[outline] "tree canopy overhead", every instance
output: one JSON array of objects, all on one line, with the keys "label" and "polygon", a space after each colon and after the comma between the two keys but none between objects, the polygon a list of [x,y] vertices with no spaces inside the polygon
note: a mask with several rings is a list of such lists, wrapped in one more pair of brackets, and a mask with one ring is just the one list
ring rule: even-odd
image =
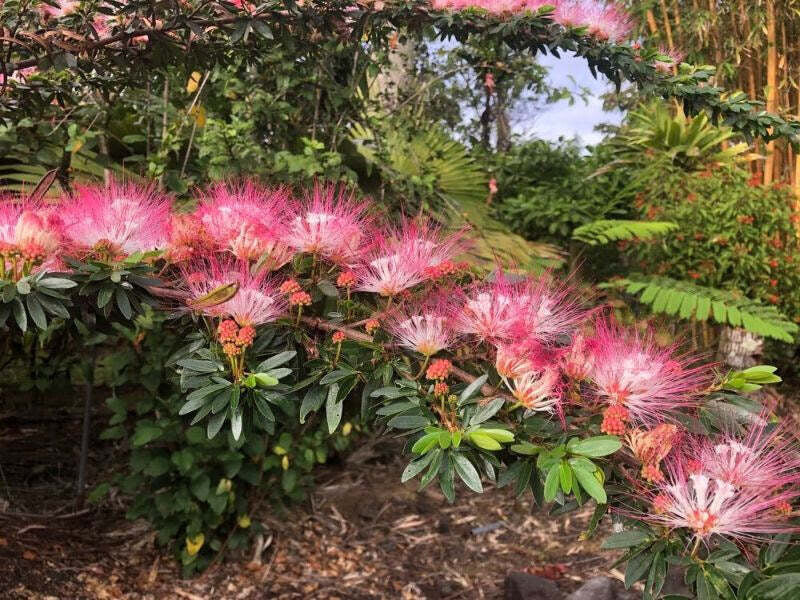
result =
[{"label": "tree canopy overhead", "polygon": [[[11,0],[0,6],[0,19],[6,28],[0,44],[1,119],[18,119],[21,110],[26,114],[67,108],[85,95],[87,90],[119,90],[125,87],[140,87],[160,69],[181,64],[188,70],[233,61],[234,55],[255,61],[265,44],[295,49],[300,60],[320,60],[322,47],[333,45],[351,50],[351,70],[338,75],[355,93],[369,70],[358,68],[386,54],[401,36],[464,40],[474,36],[488,36],[512,49],[555,54],[570,52],[586,59],[593,74],[602,73],[619,87],[627,80],[649,94],[679,99],[689,114],[703,110],[747,136],[771,140],[782,136],[797,144],[800,123],[760,110],[761,103],[740,92],[730,94],[710,83],[715,74],[714,67],[682,65],[676,74],[663,67],[665,58],[659,51],[625,43],[619,32],[628,17],[620,15],[604,30],[593,29],[586,24],[597,15],[567,13],[568,2],[514,4],[484,3],[372,2],[333,1],[296,3],[290,0],[275,0],[259,3],[210,1],[178,2],[152,2],[148,0],[78,2],[63,0],[51,4]],[[29,77],[34,69],[47,73],[41,77]]]}]

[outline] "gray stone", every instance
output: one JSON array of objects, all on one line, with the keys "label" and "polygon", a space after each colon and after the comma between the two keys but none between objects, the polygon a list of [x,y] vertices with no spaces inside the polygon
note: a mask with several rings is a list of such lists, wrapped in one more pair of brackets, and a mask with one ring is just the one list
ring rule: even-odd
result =
[{"label": "gray stone", "polygon": [[553,582],[547,579],[523,572],[513,572],[506,577],[505,584],[505,600],[562,600],[563,594]]},{"label": "gray stone", "polygon": [[616,579],[603,576],[599,576],[588,580],[577,590],[568,596],[565,600],[635,600],[638,594],[632,590],[626,590],[623,583]]}]

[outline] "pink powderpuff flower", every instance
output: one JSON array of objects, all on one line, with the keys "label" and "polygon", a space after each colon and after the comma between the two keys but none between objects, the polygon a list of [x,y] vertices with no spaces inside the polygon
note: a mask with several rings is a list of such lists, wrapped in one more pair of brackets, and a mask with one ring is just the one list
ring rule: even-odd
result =
[{"label": "pink powderpuff flower", "polygon": [[653,514],[638,515],[646,520],[671,528],[687,529],[697,538],[706,539],[715,534],[742,541],[756,541],[774,533],[793,532],[800,529],[789,524],[779,510],[782,505],[800,496],[798,488],[777,492],[773,489],[746,488],[737,490],[734,485],[703,472],[687,474],[680,461],[669,461],[667,465],[668,476],[657,487],[655,496],[658,500],[658,510]]},{"label": "pink powderpuff flower", "polygon": [[517,337],[543,344],[551,344],[561,337],[570,335],[586,318],[589,313],[581,304],[571,288],[566,285],[555,286],[551,284],[549,275],[536,278],[530,278],[520,284],[520,293],[516,296],[517,312],[519,317],[515,332]]},{"label": "pink powderpuff flower", "polygon": [[712,382],[713,376],[711,365],[699,364],[696,357],[677,354],[674,347],[660,348],[656,344],[651,333],[626,332],[609,320],[602,319],[597,321],[595,335],[591,342],[594,363],[591,376],[595,391],[598,397],[612,407],[624,407],[628,418],[632,423],[650,425],[669,420],[676,410],[696,407],[698,395]]},{"label": "pink powderpuff flower", "polygon": [[221,303],[211,306],[204,305],[199,310],[204,314],[215,317],[228,317],[234,319],[240,327],[254,327],[275,320],[286,312],[286,301],[280,293],[278,284],[264,269],[253,273],[248,263],[240,261],[220,260],[212,257],[181,267],[181,273],[185,289],[185,302],[190,308],[209,294],[223,286],[233,284],[238,286],[233,296]]},{"label": "pink powderpuff flower", "polygon": [[659,54],[668,58],[668,60],[657,60],[652,64],[656,70],[664,73],[671,74],[674,67],[676,67],[681,64],[685,57],[685,53],[677,49],[669,49],[662,46],[657,50]]},{"label": "pink powderpuff flower", "polygon": [[54,2],[57,6],[52,6],[43,2],[39,4],[39,8],[46,17],[56,19],[64,17],[77,11],[80,4],[80,0],[57,0]]},{"label": "pink powderpuff flower", "polygon": [[451,329],[446,311],[442,309],[441,299],[430,299],[421,306],[405,307],[396,309],[386,318],[385,327],[400,345],[428,357],[453,346],[457,339],[457,334]]},{"label": "pink powderpuff flower", "polygon": [[768,415],[764,414],[755,424],[751,426],[743,437],[727,432],[714,443],[705,438],[698,442],[691,451],[692,456],[697,458],[705,471],[713,477],[729,483],[738,489],[749,487],[764,490],[771,486],[800,486],[800,450],[795,436],[786,426],[768,427]]},{"label": "pink powderpuff flower", "polygon": [[[18,201],[10,197],[0,197],[0,261],[6,261],[9,255],[20,256],[25,263],[18,264],[13,261],[1,265],[0,271],[16,279],[23,275],[62,267],[59,252],[63,245],[63,227],[56,213],[49,208],[28,200]],[[15,266],[16,269],[13,273],[8,269]]]},{"label": "pink powderpuff flower", "polygon": [[285,223],[291,219],[289,192],[283,188],[271,189],[263,187],[252,181],[244,181],[236,183],[216,184],[208,189],[202,202],[195,212],[196,218],[222,250],[228,251],[238,259],[246,261],[258,261],[268,270],[276,270],[292,259],[293,252],[283,241],[287,231]]},{"label": "pink powderpuff flower", "polygon": [[170,236],[170,220],[171,201],[167,196],[159,192],[154,185],[142,186],[131,183],[113,182],[107,185],[78,186],[74,196],[64,201],[59,210],[66,236],[73,246],[82,251],[102,249],[116,255],[127,255],[137,252],[146,252],[166,247]]},{"label": "pink powderpuff flower", "polygon": [[296,251],[314,254],[337,264],[350,264],[356,261],[363,250],[370,224],[366,216],[368,204],[356,201],[353,192],[343,186],[315,184],[313,191],[309,192],[289,224],[285,237],[285,242]]},{"label": "pink powderpuff flower", "polygon": [[513,378],[510,384],[506,381],[507,386],[516,400],[527,409],[533,411],[540,411],[553,412],[560,401],[560,394],[558,389],[559,377],[558,370],[551,368],[545,368],[540,370],[531,370]]},{"label": "pink powderpuff flower", "polygon": [[166,255],[167,259],[172,262],[179,262],[199,258],[213,253],[217,248],[216,242],[208,233],[198,218],[193,214],[173,213],[170,218],[170,237]]},{"label": "pink powderpuff flower", "polygon": [[521,316],[519,299],[525,292],[525,282],[512,282],[501,272],[497,272],[491,281],[475,285],[466,294],[462,293],[461,302],[454,304],[452,310],[456,329],[465,334],[474,336],[483,341],[488,341],[496,345],[510,342],[517,337],[514,335]]},{"label": "pink powderpuff flower", "polygon": [[496,353],[495,367],[498,374],[504,381],[518,377],[534,369],[534,364],[529,355],[529,346],[525,344],[516,343],[518,344],[504,344],[497,346]]},{"label": "pink powderpuff flower", "polygon": [[359,283],[356,289],[379,294],[386,297],[391,297],[435,276],[440,266],[450,261],[463,247],[462,240],[463,230],[451,235],[445,235],[437,228],[406,221],[400,228],[383,235],[376,235],[372,249],[366,255],[362,262],[355,269]]},{"label": "pink powderpuff flower", "polygon": [[573,336],[572,341],[570,345],[562,356],[561,365],[562,371],[571,379],[578,381],[582,381],[588,378],[592,371],[594,357],[583,334],[579,333]]},{"label": "pink powderpuff flower", "polygon": [[553,17],[556,22],[567,28],[586,28],[590,35],[602,41],[609,41],[615,43],[621,42],[629,36],[633,28],[633,23],[631,18],[623,8],[615,3],[602,0],[565,0],[557,4]]}]

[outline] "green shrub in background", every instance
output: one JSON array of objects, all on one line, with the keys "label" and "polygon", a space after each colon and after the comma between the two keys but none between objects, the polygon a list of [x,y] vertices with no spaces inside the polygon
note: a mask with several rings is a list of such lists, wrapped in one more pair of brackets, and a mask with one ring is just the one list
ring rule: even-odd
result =
[{"label": "green shrub in background", "polygon": [[497,171],[498,196],[495,201],[497,214],[516,232],[531,240],[544,239],[567,247],[571,242],[572,231],[581,225],[605,218],[623,218],[629,212],[617,193],[625,184],[625,174],[616,172],[596,173],[609,159],[607,150],[602,147],[591,149],[584,155],[575,141],[550,142],[543,140],[534,140],[514,147],[504,155],[499,155]]},{"label": "green shrub in background", "polygon": [[640,186],[636,188],[633,203],[641,218],[677,223],[678,229],[657,239],[623,243],[635,269],[735,292],[777,307],[792,319],[800,319],[800,245],[798,241],[790,191],[779,185],[767,187],[751,183],[749,173],[735,166],[690,173],[662,160],[652,162],[639,173]]}]

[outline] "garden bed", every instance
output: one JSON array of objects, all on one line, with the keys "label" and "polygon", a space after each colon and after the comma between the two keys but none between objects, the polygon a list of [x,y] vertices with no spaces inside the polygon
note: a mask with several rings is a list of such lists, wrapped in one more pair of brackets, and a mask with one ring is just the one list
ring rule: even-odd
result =
[{"label": "garden bed", "polygon": [[[599,542],[578,542],[591,511],[556,520],[531,510],[530,496],[518,501],[510,490],[491,490],[481,496],[462,491],[453,505],[448,505],[435,487],[417,494],[415,483],[400,484],[401,465],[394,445],[380,445],[382,456],[369,443],[350,456],[346,463],[322,468],[316,481],[320,482],[308,503],[291,509],[291,517],[265,512],[257,517],[266,525],[265,547],[258,562],[251,555],[235,557],[212,567],[203,577],[182,581],[176,561],[156,547],[154,534],[144,522],[126,522],[122,503],[118,499],[98,508],[75,512],[71,486],[79,422],[64,414],[65,422],[44,416],[23,421],[8,417],[0,422],[0,461],[6,477],[2,498],[12,501],[0,508],[0,584],[13,599],[56,598],[222,598],[229,599],[272,598],[500,598],[504,575],[512,571],[527,571],[554,579],[561,589],[570,590],[590,576],[607,572],[614,556],[598,550]],[[91,456],[94,474],[106,467],[109,448],[95,446]],[[33,473],[33,464],[48,465],[47,470]]]}]

